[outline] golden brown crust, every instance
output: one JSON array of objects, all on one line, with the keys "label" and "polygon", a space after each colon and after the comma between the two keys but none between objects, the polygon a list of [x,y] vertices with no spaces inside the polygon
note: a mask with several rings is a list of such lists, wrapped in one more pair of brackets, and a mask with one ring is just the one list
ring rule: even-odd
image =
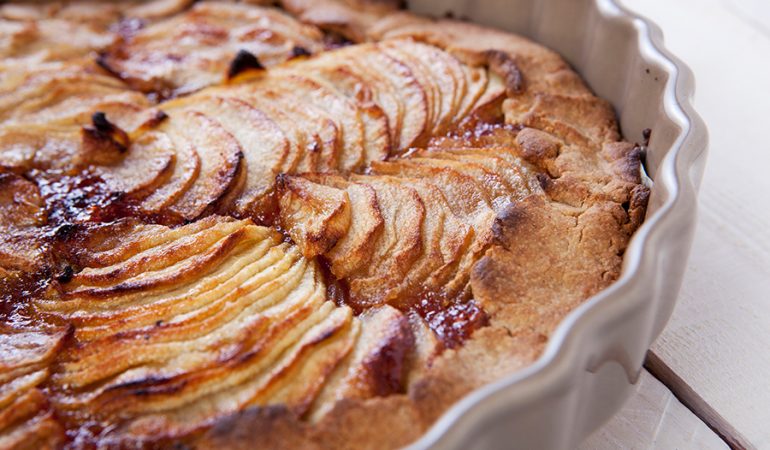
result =
[{"label": "golden brown crust", "polygon": [[[0,330],[0,382],[0,446],[77,446],[75,442],[151,448],[181,442],[204,448],[252,448],[256,437],[268,448],[398,448],[414,441],[448,408],[466,393],[533,363],[566,313],[619,277],[624,249],[644,216],[648,193],[640,176],[641,147],[622,141],[611,105],[596,97],[557,54],[520,37],[459,21],[427,19],[399,10],[399,2],[388,0],[283,0],[284,10],[240,4],[174,1],[102,5],[100,18],[87,14],[80,1],[25,8],[2,5],[0,27],[18,45],[0,49],[6,71],[0,77],[0,287],[4,288],[0,312],[9,324]],[[148,26],[108,28],[117,20],[140,16]],[[357,44],[341,47],[320,30],[340,33]],[[55,43],[52,35],[67,29],[76,36],[71,43]],[[97,66],[87,54],[104,49]],[[159,74],[156,57],[173,70]],[[153,107],[152,103],[167,96],[181,96]],[[228,76],[236,52],[240,60]]]}]

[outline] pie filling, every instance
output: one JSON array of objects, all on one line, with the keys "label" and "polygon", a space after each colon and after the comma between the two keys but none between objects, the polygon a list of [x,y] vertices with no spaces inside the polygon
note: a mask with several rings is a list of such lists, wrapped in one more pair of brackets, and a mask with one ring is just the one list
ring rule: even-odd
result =
[{"label": "pie filling", "polygon": [[[522,38],[452,20],[434,21],[395,10],[389,2],[284,1],[282,9],[236,2],[162,2],[6,4],[0,7],[0,425],[0,448],[117,446],[162,447],[176,441],[205,446],[238,442],[239,420],[264,425],[264,446],[389,447],[409,443],[465,392],[533,362],[559,320],[581,302],[617,278],[626,243],[643,218],[648,193],[640,178],[640,146],[621,141],[611,107],[595,97],[557,55]],[[380,421],[401,433],[362,424],[342,444],[328,436],[389,410],[399,411]]]}]

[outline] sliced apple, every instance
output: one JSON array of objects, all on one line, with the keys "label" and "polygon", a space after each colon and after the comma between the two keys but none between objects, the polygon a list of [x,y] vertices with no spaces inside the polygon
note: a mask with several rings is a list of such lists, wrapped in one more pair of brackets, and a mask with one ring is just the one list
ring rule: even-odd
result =
[{"label": "sliced apple", "polygon": [[82,75],[77,79],[64,77],[51,80],[47,83],[32,87],[27,86],[22,92],[14,92],[12,96],[5,96],[3,103],[9,102],[12,106],[6,109],[0,104],[0,119],[6,124],[41,124],[84,125],[89,121],[93,112],[98,111],[109,113],[111,117],[120,118],[119,124],[126,127],[136,125],[130,116],[151,105],[144,96],[125,87],[103,84],[97,75]]},{"label": "sliced apple", "polygon": [[417,191],[426,207],[426,220],[423,227],[423,255],[417,260],[407,276],[393,291],[399,301],[393,303],[405,309],[412,305],[416,298],[425,292],[439,292],[445,289],[449,280],[453,279],[460,261],[470,247],[474,236],[471,226],[464,223],[463,219],[454,214],[441,189],[429,180],[403,177],[398,180]]},{"label": "sliced apple", "polygon": [[351,222],[351,214],[350,201],[346,191],[311,182],[300,177],[286,176],[280,176],[278,183],[278,188],[281,224],[284,229],[288,231],[293,240],[301,247],[304,255],[309,258],[326,252],[333,248],[339,239],[348,232]]},{"label": "sliced apple", "polygon": [[429,106],[425,91],[409,67],[384,53],[376,44],[366,44],[327,53],[314,60],[309,61],[310,67],[338,67],[342,65],[348,66],[370,86],[374,102],[387,114],[394,149],[404,150],[410,147],[418,138],[426,133]]},{"label": "sliced apple", "polygon": [[406,50],[399,51],[397,45],[408,47],[411,51],[411,42],[407,41],[400,41],[397,43],[388,43],[386,42],[378,43],[378,49],[408,69],[410,74],[414,76],[421,90],[425,93],[427,114],[426,121],[426,127],[422,134],[409,145],[419,145],[418,142],[429,134],[433,132],[434,124],[440,112],[442,97],[442,92],[441,88],[433,77],[429,69],[420,63],[418,59]]},{"label": "sliced apple", "polygon": [[[330,118],[336,121],[340,131],[341,147],[340,145],[337,167],[327,167],[336,171],[349,172],[362,168],[366,161],[365,138],[365,129],[360,109],[356,103],[323,78],[298,72],[294,73],[289,72],[285,77],[280,74],[276,78],[295,88],[295,92],[308,102],[312,102],[328,112]],[[275,83],[267,79],[266,83]]]},{"label": "sliced apple", "polygon": [[509,192],[513,189],[504,178],[497,173],[487,170],[483,166],[474,164],[466,161],[461,161],[429,158],[414,157],[393,162],[403,166],[412,167],[416,165],[424,165],[437,168],[447,168],[466,175],[475,180],[477,184],[491,201],[493,206],[497,208],[508,202]]},{"label": "sliced apple", "polygon": [[302,131],[305,136],[304,140],[303,156],[295,169],[300,172],[316,171],[324,167],[336,167],[336,162],[339,155],[340,132],[335,122],[321,109],[317,106],[303,103],[289,88],[272,88],[266,85],[258,88],[245,89],[241,90],[243,100],[256,107],[262,109],[267,104],[273,104],[275,108],[280,108],[293,122],[292,127]]},{"label": "sliced apple", "polygon": [[62,446],[66,439],[64,428],[56,419],[48,407],[48,402],[42,391],[38,389],[33,389],[24,393],[12,403],[4,407],[0,414],[0,447],[12,449],[56,448]]},{"label": "sliced apple", "polygon": [[459,99],[460,103],[457,110],[457,117],[460,118],[468,117],[473,111],[478,104],[483,103],[480,99],[487,92],[487,88],[490,82],[490,76],[484,67],[472,67],[461,63],[461,67],[467,88],[466,94]]},{"label": "sliced apple", "polygon": [[[188,391],[197,390],[201,400],[190,401],[179,395],[166,395],[167,400],[188,400],[187,406],[172,408],[173,403],[166,403],[154,413],[133,421],[127,431],[134,435],[155,436],[159,433],[169,436],[186,434],[219,417],[252,406],[265,406],[280,403],[286,405],[296,414],[300,414],[305,410],[331,370],[350,351],[357,329],[350,321],[350,309],[335,308],[326,302],[318,314],[297,325],[269,347],[271,351],[258,361],[272,361],[272,365],[259,364],[250,359],[245,360],[238,366],[229,366],[227,371],[211,373],[220,377],[208,379],[208,383],[225,389],[206,392],[205,385],[190,382]],[[307,379],[315,381],[308,383],[296,383],[297,377],[311,373]]]},{"label": "sliced apple", "polygon": [[500,104],[506,97],[506,90],[505,81],[497,74],[491,71],[487,71],[488,81],[482,94],[475,102],[471,108],[469,115],[474,112],[483,111],[489,107],[493,107]]},{"label": "sliced apple", "polygon": [[143,135],[130,145],[125,156],[117,165],[103,165],[94,167],[94,173],[101,177],[109,190],[124,193],[135,198],[143,198],[151,193],[169,179],[176,163],[176,153],[170,140],[166,134],[151,132]]},{"label": "sliced apple", "polygon": [[18,328],[4,323],[0,328],[0,387],[0,445],[4,448],[17,448],[28,445],[53,445],[61,445],[65,438],[63,428],[53,416],[47,400],[40,387],[49,377],[49,368],[60,351],[69,331],[65,328],[44,327],[36,328]]},{"label": "sliced apple", "polygon": [[540,188],[536,176],[538,170],[522,158],[519,151],[508,147],[482,148],[470,147],[466,148],[446,148],[439,151],[428,151],[415,153],[423,156],[433,158],[454,160],[460,162],[465,161],[482,166],[488,170],[501,176],[510,188],[509,194],[515,200],[520,200],[534,192],[539,192]]},{"label": "sliced apple", "polygon": [[[360,64],[359,59],[363,60],[365,54],[376,52],[372,45],[364,45],[339,50],[333,53],[342,57],[337,58],[331,57],[332,53],[323,54],[304,63],[321,75],[333,82],[339,88],[344,90],[352,98],[358,98],[364,102],[371,102],[381,110],[387,119],[390,143],[395,147],[400,147],[401,126],[406,110],[401,98],[401,94],[397,86],[379,70],[372,70],[365,64]],[[424,99],[424,93],[420,93],[416,80],[410,86],[411,91],[406,91]],[[384,58],[383,64],[399,64],[391,59]],[[425,106],[415,112],[426,114]],[[421,117],[421,121],[425,122],[425,117]],[[403,71],[404,67],[398,66]]]},{"label": "sliced apple", "polygon": [[[205,102],[212,101],[221,103],[222,113],[226,108],[231,109],[224,103],[234,103],[236,108],[249,108],[253,111],[248,115],[259,116],[264,115],[267,120],[273,122],[277,129],[259,119],[259,124],[252,125],[266,134],[265,143],[256,142],[242,135],[238,140],[245,151],[250,148],[266,148],[270,142],[278,143],[276,133],[280,130],[288,144],[288,149],[279,166],[278,173],[294,173],[300,170],[300,166],[304,164],[304,169],[309,170],[310,164],[305,160],[307,151],[318,146],[318,136],[308,132],[304,126],[298,126],[298,120],[306,120],[295,106],[283,107],[280,101],[267,101],[259,96],[248,93],[241,95],[212,90],[205,95],[201,94],[184,99],[193,101],[186,101],[182,104],[189,107],[194,107],[197,102]],[[272,187],[275,175],[269,180],[260,179],[247,181],[247,186],[251,183],[259,184],[270,181]],[[244,189],[244,199],[238,202],[245,205],[251,192],[248,187]],[[249,132],[247,130],[231,130],[232,134]],[[221,120],[225,126],[229,126],[229,120]],[[279,153],[283,154],[282,148],[275,148]],[[253,155],[260,154],[252,150]],[[234,111],[226,113],[232,115]],[[275,155],[269,158],[274,159]]]},{"label": "sliced apple", "polygon": [[350,204],[351,214],[350,225],[346,234],[337,241],[336,245],[329,250],[324,255],[330,263],[330,269],[337,278],[342,279],[357,271],[369,262],[379,237],[382,232],[384,223],[375,189],[365,184],[350,182],[339,176],[321,174],[305,176],[311,180],[338,189],[344,189],[347,193]]},{"label": "sliced apple", "polygon": [[376,176],[354,175],[352,181],[371,186],[375,190],[384,225],[369,266],[362,268],[349,279],[351,300],[361,305],[377,305],[385,301],[388,293],[383,287],[393,286],[402,280],[422,251],[422,229],[425,218],[425,206],[415,190],[386,178]]},{"label": "sliced apple", "polygon": [[186,12],[169,19],[145,27],[126,40],[113,46],[102,56],[101,63],[123,79],[134,88],[146,92],[153,92],[165,97],[187,94],[222,81],[232,60],[239,51],[246,51],[255,56],[264,66],[272,66],[292,58],[294,47],[300,47],[314,53],[322,50],[322,35],[318,29],[301,23],[277,9],[236,3],[200,2]]},{"label": "sliced apple", "polygon": [[46,218],[44,209],[45,205],[37,186],[33,183],[16,174],[0,171],[0,229],[33,227],[45,224]]},{"label": "sliced apple", "polygon": [[264,81],[265,85],[275,89],[285,91],[288,97],[286,101],[301,105],[315,118],[334,125],[336,131],[335,141],[322,140],[323,146],[318,153],[318,159],[313,171],[325,172],[342,170],[347,171],[360,167],[363,162],[363,129],[357,109],[353,103],[333,90],[310,78],[300,74],[284,73]]},{"label": "sliced apple", "polygon": [[373,163],[371,169],[373,174],[380,174],[429,179],[441,189],[450,206],[457,216],[471,218],[477,215],[483,215],[484,211],[492,212],[493,200],[475,178],[460,172],[447,165],[442,167],[416,163],[407,158],[403,158],[384,162]]},{"label": "sliced apple", "polygon": [[454,215],[460,218],[463,223],[470,225],[473,229],[472,243],[457,265],[454,278],[446,284],[445,290],[449,292],[457,292],[463,289],[467,283],[469,270],[489,244],[492,238],[492,228],[496,215],[494,201],[473,177],[455,170],[451,166],[439,167],[426,164],[412,164],[407,158],[381,163],[372,164],[372,172],[376,174],[388,174],[400,177],[415,178],[429,180],[440,189]]},{"label": "sliced apple", "polygon": [[459,122],[462,118],[458,113],[461,101],[466,96],[467,90],[463,69],[461,65],[453,56],[433,46],[401,40],[385,41],[380,44],[393,56],[406,63],[416,73],[423,73],[422,85],[433,85],[433,114],[431,120],[432,127],[430,132],[434,135],[445,131],[453,124]]},{"label": "sliced apple", "polygon": [[[75,335],[78,340],[94,341],[103,338],[107,338],[117,332],[123,332],[127,335],[140,335],[148,329],[154,331],[150,338],[159,342],[170,339],[180,329],[193,329],[199,334],[210,328],[210,323],[216,323],[213,319],[245,308],[247,298],[234,298],[240,292],[245,292],[241,287],[263,286],[274,279],[285,283],[290,276],[279,272],[274,268],[284,258],[288,245],[279,246],[277,242],[255,239],[245,241],[227,262],[209,274],[189,284],[171,291],[146,292],[141,295],[128,293],[112,299],[108,308],[95,307],[70,313],[69,320],[77,326]],[[298,267],[290,269],[292,274],[304,267],[294,259],[284,259]],[[182,315],[183,319],[169,320],[175,315]]]},{"label": "sliced apple", "polygon": [[[175,239],[164,242],[158,239],[153,246],[137,254],[132,255],[127,251],[136,251],[142,247],[128,247],[125,252],[118,253],[112,252],[114,262],[106,266],[86,268],[75,276],[72,281],[67,284],[69,290],[82,286],[103,286],[122,282],[132,277],[141,276],[146,273],[165,268],[182,261],[188,258],[190,252],[205,250],[237,231],[242,230],[245,226],[244,221],[235,221],[223,220],[212,226],[203,228],[186,236],[175,235]],[[117,256],[128,258],[115,261]]]},{"label": "sliced apple", "polygon": [[[270,307],[275,302],[296,290],[299,295],[302,291],[300,284],[306,276],[307,263],[298,252],[289,251],[286,257],[275,261],[273,265],[252,276],[242,288],[229,284],[229,292],[223,298],[214,298],[212,304],[202,305],[199,309],[186,312],[180,307],[185,307],[183,299],[177,299],[175,308],[162,317],[170,317],[167,321],[157,322],[122,331],[119,339],[115,339],[115,332],[96,339],[88,340],[88,345],[73,350],[67,355],[63,373],[56,378],[58,382],[72,384],[77,387],[86,385],[97,379],[104,379],[110,372],[120,375],[98,391],[104,392],[124,386],[129,387],[138,380],[150,377],[163,377],[198,365],[206,359],[216,358],[223,350],[210,345],[213,340],[223,343],[230,341],[243,345],[253,334],[264,328],[264,317],[257,317],[258,313]],[[136,354],[136,339],[142,339],[142,353]],[[130,370],[137,366],[151,366],[138,370]],[[291,311],[287,310],[284,318],[289,317]],[[151,368],[163,363],[161,368]],[[240,291],[242,296],[234,295]]]},{"label": "sliced apple", "polygon": [[391,139],[388,121],[388,117],[382,108],[373,100],[375,95],[371,86],[371,80],[366,80],[347,64],[325,67],[312,67],[316,70],[306,72],[308,76],[312,76],[314,80],[322,80],[352,101],[356,103],[364,130],[363,144],[364,148],[363,164],[367,164],[372,161],[383,160],[389,156],[391,147]]},{"label": "sliced apple", "polygon": [[194,146],[188,141],[167,132],[168,129],[158,131],[166,132],[175,150],[175,162],[173,170],[167,181],[158,187],[142,201],[140,206],[143,211],[150,214],[163,212],[168,207],[183,196],[196,180],[201,170],[201,163],[200,158]]},{"label": "sliced apple", "polygon": [[[218,122],[202,113],[194,111],[189,111],[169,118],[163,131],[168,131],[178,152],[175,170],[168,183],[157,190],[144,202],[145,209],[152,211],[167,207],[172,211],[187,219],[194,219],[211,207],[230,190],[239,173],[243,156],[240,145]],[[183,151],[190,151],[189,155],[184,155]]]},{"label": "sliced apple", "polygon": [[100,26],[89,23],[80,23],[56,18],[31,21],[4,21],[3,26],[3,34],[7,37],[5,41],[12,45],[3,45],[0,49],[0,57],[3,70],[10,68],[27,66],[31,63],[38,63],[52,61],[73,61],[86,57],[92,52],[103,48],[111,44],[115,38],[114,34]]},{"label": "sliced apple", "polygon": [[225,130],[231,134],[243,150],[246,176],[245,186],[233,202],[234,209],[240,215],[259,213],[266,196],[273,190],[275,178],[285,166],[290,155],[290,143],[277,123],[264,112],[239,99],[232,97],[216,97],[206,100],[198,108],[205,110],[207,115],[216,118]]},{"label": "sliced apple", "polygon": [[9,125],[0,128],[0,166],[16,171],[26,171],[32,169],[61,169],[79,158],[81,151],[79,133],[70,127],[65,127],[34,125]]},{"label": "sliced apple", "polygon": [[611,106],[605,101],[590,95],[574,95],[537,93],[527,102],[506,102],[504,109],[507,123],[526,125],[532,128],[543,130],[567,143],[593,151],[601,148],[603,144],[619,140],[620,136],[614,120],[614,113]]},{"label": "sliced apple", "polygon": [[149,249],[180,239],[185,236],[197,233],[225,222],[234,220],[215,216],[203,218],[184,227],[170,228],[160,225],[138,225],[129,221],[124,221],[92,227],[88,229],[88,239],[84,244],[90,251],[79,254],[80,264],[86,267],[97,268],[110,266],[126,260],[134,255]]},{"label": "sliced apple", "polygon": [[[428,132],[430,110],[429,102],[426,91],[419,82],[414,73],[410,68],[401,62],[386,55],[379,50],[367,54],[358,62],[360,67],[370,76],[383,77],[391,83],[392,89],[400,100],[403,113],[397,120],[391,122],[391,132],[396,133],[392,139],[398,146],[393,150],[404,151],[412,146]],[[372,75],[374,70],[380,75]]]},{"label": "sliced apple", "polygon": [[361,324],[361,331],[354,348],[347,357],[335,370],[307,413],[308,417],[312,420],[318,419],[330,411],[338,399],[363,399],[400,393],[406,391],[406,385],[414,343],[414,338],[406,315],[393,307],[386,305],[365,311],[355,319]]}]

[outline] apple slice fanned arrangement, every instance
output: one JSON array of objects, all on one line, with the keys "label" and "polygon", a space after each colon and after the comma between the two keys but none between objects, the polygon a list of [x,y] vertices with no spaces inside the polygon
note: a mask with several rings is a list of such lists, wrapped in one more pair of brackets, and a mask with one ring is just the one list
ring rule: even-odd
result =
[{"label": "apple slice fanned arrangement", "polygon": [[411,153],[409,157],[373,162],[367,173],[343,178],[337,175],[312,175],[284,176],[279,181],[280,222],[307,257],[324,256],[336,278],[347,280],[351,302],[362,307],[388,303],[406,310],[427,292],[442,292],[453,298],[468,287],[470,269],[492,241],[492,229],[497,216],[512,203],[542,191],[536,177],[536,169],[520,157],[520,147],[500,148],[431,148]]},{"label": "apple slice fanned arrangement", "polygon": [[[463,119],[502,99],[505,91],[501,77],[481,67],[469,68],[447,53],[435,47],[405,39],[390,42],[352,46],[297,60],[273,70],[250,70],[227,87],[215,87],[159,105],[162,116],[140,115],[131,135],[132,142],[122,143],[111,164],[93,165],[92,170],[103,179],[105,192],[116,192],[133,201],[139,213],[147,215],[165,214],[184,220],[192,220],[208,213],[224,213],[266,221],[275,205],[275,178],[281,173],[342,173],[360,172],[374,163],[403,152],[458,124]],[[92,155],[106,156],[115,145],[115,136],[102,131],[101,138],[80,147],[82,161],[93,161]],[[130,180],[122,167],[135,167],[140,160],[148,170]],[[405,56],[411,52],[435,59],[428,65],[418,58]],[[92,124],[96,130],[121,127],[108,122]],[[72,148],[77,137],[73,134],[66,145],[61,147]]]},{"label": "apple slice fanned arrangement", "polygon": [[[51,399],[61,412],[84,415],[121,426],[121,432],[136,436],[177,436],[193,430],[219,417],[251,405],[286,404],[300,411],[308,407],[327,374],[351,348],[358,330],[349,308],[339,307],[326,300],[326,290],[315,262],[304,259],[295,247],[283,242],[278,232],[243,221],[214,216],[174,230],[160,226],[132,230],[120,241],[105,242],[83,262],[88,265],[48,299],[39,300],[37,307],[75,324],[74,344],[67,349],[50,379],[55,392]],[[297,374],[306,374],[313,383],[293,383]]]},{"label": "apple slice fanned arrangement", "polygon": [[625,245],[643,217],[647,191],[640,179],[640,147],[621,141],[611,107],[593,95],[559,56],[522,38],[457,21],[427,19],[396,10],[396,0],[284,0],[279,8],[266,1],[133,0],[128,2],[70,1],[0,5],[0,448],[142,448],[255,446],[267,448],[391,448],[411,443],[466,392],[530,364],[540,354],[551,332],[571,309],[618,278]]},{"label": "apple slice fanned arrangement", "polygon": [[[402,391],[404,380],[399,372],[385,382],[363,366],[383,357],[404,365],[410,337],[403,314],[391,308],[374,310],[363,318],[354,317],[349,306],[338,306],[327,298],[327,286],[316,261],[304,258],[297,247],[286,242],[278,232],[249,221],[212,216],[179,228],[125,223],[108,225],[90,235],[77,273],[65,282],[53,284],[46,295],[35,302],[35,308],[53,319],[74,325],[71,341],[58,357],[50,379],[51,401],[59,414],[73,420],[84,417],[112,426],[105,444],[147,439],[180,438],[235,412],[253,406],[282,405],[298,417],[331,408],[340,394],[362,398]],[[361,327],[375,315],[377,324]]]}]

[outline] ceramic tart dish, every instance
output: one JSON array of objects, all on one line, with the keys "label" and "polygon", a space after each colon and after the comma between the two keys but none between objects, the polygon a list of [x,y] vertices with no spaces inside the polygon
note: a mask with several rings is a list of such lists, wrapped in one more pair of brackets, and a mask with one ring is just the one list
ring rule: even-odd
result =
[{"label": "ceramic tart dish", "polygon": [[0,448],[400,448],[569,448],[617,411],[639,375],[646,350],[672,311],[692,236],[696,192],[705,156],[706,130],[690,106],[691,74],[661,48],[657,30],[611,1],[411,2],[352,0],[80,2],[71,1],[0,4]]}]

